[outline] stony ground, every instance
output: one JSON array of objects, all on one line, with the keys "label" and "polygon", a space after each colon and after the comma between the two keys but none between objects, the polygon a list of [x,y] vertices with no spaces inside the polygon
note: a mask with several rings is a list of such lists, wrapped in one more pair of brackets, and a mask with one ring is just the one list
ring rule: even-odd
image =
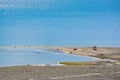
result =
[{"label": "stony ground", "polygon": [[100,66],[100,65],[95,66],[91,65],[93,66],[55,66],[57,67],[49,66],[44,67],[38,66],[26,66],[12,67],[8,67],[0,68],[0,80],[120,80],[120,65],[104,66],[105,65]]}]

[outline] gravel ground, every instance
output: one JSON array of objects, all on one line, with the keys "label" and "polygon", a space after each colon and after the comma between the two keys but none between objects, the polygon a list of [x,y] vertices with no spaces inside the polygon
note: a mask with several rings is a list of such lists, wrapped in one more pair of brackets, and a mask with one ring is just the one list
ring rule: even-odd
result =
[{"label": "gravel ground", "polygon": [[12,67],[8,67],[0,68],[0,80],[120,80],[120,65],[104,66],[105,65],[100,66],[96,65],[98,66],[48,66],[44,67],[40,66],[22,66],[16,67],[18,66]]}]

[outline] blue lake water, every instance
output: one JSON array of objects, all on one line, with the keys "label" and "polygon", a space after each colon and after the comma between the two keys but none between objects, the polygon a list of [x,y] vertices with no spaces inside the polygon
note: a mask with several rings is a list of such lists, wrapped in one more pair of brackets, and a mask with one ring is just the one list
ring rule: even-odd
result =
[{"label": "blue lake water", "polygon": [[76,61],[80,62],[81,60],[81,62],[86,61],[92,61],[96,59],[96,58],[81,56],[69,54],[65,54],[60,52],[54,51],[45,52],[45,51],[41,49],[42,50],[38,49],[0,49],[0,66],[12,66],[21,65],[32,64],[30,65],[35,64],[53,64],[58,62],[71,61]]}]

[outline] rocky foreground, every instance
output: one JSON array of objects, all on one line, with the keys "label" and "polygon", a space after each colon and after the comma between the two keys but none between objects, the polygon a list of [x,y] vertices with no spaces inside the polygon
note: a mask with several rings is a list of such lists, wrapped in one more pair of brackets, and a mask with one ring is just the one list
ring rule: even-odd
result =
[{"label": "rocky foreground", "polygon": [[0,68],[0,80],[120,80],[120,65],[115,65],[107,66],[101,65],[103,66],[95,66],[91,65],[93,66],[55,66],[57,67],[53,66],[44,66],[46,67],[38,66],[26,66],[12,67],[8,67]]}]

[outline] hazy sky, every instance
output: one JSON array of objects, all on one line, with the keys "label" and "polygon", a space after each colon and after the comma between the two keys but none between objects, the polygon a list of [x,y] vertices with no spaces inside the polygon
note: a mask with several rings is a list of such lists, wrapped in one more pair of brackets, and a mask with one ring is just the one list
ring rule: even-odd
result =
[{"label": "hazy sky", "polygon": [[120,48],[120,1],[118,0],[0,0],[0,45],[46,45],[51,46],[49,45],[58,46],[94,46],[92,45],[101,46],[119,46]]}]

